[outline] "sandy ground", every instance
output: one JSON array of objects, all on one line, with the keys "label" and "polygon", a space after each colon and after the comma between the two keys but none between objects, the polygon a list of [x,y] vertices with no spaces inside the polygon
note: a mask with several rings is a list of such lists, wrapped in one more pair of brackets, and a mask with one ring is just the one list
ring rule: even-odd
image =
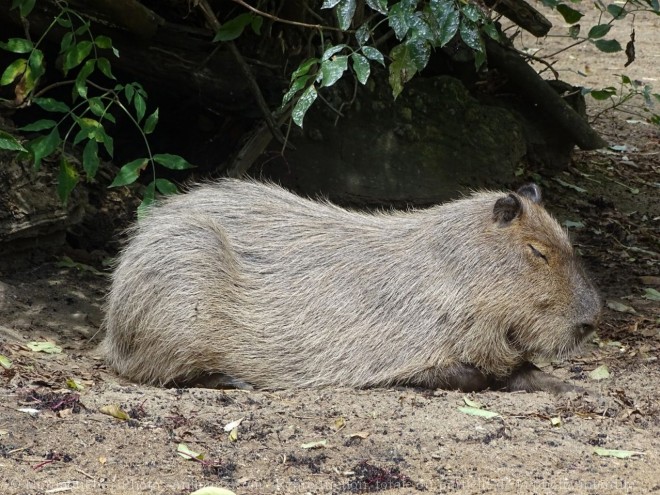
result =
[{"label": "sandy ground", "polygon": [[[239,494],[385,493],[546,494],[645,494],[660,491],[660,364],[660,311],[651,289],[660,291],[659,194],[660,152],[658,128],[641,123],[635,117],[621,114],[602,116],[596,126],[611,144],[627,146],[622,151],[578,152],[568,173],[542,182],[548,207],[569,225],[579,249],[608,303],[598,337],[570,362],[546,364],[544,369],[593,392],[587,395],[552,396],[545,393],[465,393],[414,389],[259,391],[178,390],[136,386],[110,373],[95,354],[107,277],[52,262],[0,277],[0,354],[12,361],[10,369],[0,368],[0,489],[4,494],[85,493],[132,494],[136,493],[186,494],[205,485],[229,488]],[[626,73],[651,83],[658,78],[658,18],[643,21],[639,15],[634,24],[639,41],[638,60]],[[594,85],[609,85],[624,59],[607,57],[585,47],[567,65],[588,70]],[[490,419],[463,413],[467,399],[499,415]],[[62,348],[60,353],[34,352],[27,343],[48,341]],[[629,451],[626,458],[598,455],[596,448]],[[204,458],[196,459],[176,454],[181,443]],[[589,373],[604,365],[610,376],[597,381]],[[124,411],[129,419],[114,418],[112,409]],[[550,39],[541,41],[543,49],[552,48]],[[226,431],[225,426],[240,419],[239,425]],[[71,379],[82,389],[71,390]]]}]

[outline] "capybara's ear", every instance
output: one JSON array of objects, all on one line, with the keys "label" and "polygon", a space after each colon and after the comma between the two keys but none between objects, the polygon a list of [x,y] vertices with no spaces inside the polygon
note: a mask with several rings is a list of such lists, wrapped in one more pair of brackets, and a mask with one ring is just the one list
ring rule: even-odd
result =
[{"label": "capybara's ear", "polygon": [[496,201],[493,210],[493,220],[502,226],[507,224],[520,215],[522,211],[522,205],[519,198],[514,194],[509,194],[508,196],[500,198]]},{"label": "capybara's ear", "polygon": [[517,194],[528,199],[537,204],[541,203],[542,199],[542,195],[541,190],[539,186],[533,183],[528,184],[524,185],[517,190]]}]

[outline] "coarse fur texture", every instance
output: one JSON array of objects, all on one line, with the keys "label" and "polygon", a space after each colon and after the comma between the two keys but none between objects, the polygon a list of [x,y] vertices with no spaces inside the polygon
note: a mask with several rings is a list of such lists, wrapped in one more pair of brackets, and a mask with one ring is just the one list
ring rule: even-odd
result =
[{"label": "coarse fur texture", "polygon": [[134,381],[154,384],[191,383],[207,374],[224,377],[221,383],[271,388],[330,386],[366,387],[399,384],[472,390],[501,386],[513,389],[562,391],[567,389],[528,364],[533,357],[560,358],[575,350],[593,329],[600,311],[600,297],[578,263],[566,233],[540,204],[540,191],[536,185],[523,186],[517,193],[483,192],[425,210],[369,213],[347,210],[333,205],[302,198],[274,185],[228,179],[195,187],[186,194],[172,197],[154,207],[134,228],[116,266],[107,302],[102,349],[111,368]]}]

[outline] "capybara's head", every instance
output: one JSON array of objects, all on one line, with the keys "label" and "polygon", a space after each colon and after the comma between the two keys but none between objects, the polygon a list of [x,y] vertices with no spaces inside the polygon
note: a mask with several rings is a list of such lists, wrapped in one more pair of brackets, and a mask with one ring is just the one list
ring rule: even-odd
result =
[{"label": "capybara's head", "polygon": [[491,223],[487,235],[490,239],[489,245],[496,246],[489,255],[490,263],[497,265],[492,268],[496,275],[485,299],[479,298],[482,304],[486,304],[491,312],[506,322],[508,344],[530,359],[535,356],[550,358],[567,356],[594,331],[601,309],[601,301],[597,291],[585,272],[575,253],[566,233],[559,224],[541,205],[541,192],[538,186],[530,184],[520,188],[517,192],[501,196],[493,205]]}]

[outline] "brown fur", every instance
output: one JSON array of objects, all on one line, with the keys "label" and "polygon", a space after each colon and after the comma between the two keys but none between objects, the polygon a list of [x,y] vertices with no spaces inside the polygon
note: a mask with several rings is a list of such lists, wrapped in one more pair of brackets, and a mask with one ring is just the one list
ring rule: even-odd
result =
[{"label": "brown fur", "polygon": [[528,365],[528,361],[537,356],[560,358],[573,351],[593,328],[600,310],[599,296],[579,265],[565,232],[540,204],[540,189],[530,184],[516,193],[482,192],[428,210],[371,214],[345,210],[330,204],[303,199],[276,186],[247,181],[225,180],[195,188],[186,194],[167,199],[135,227],[117,265],[108,299],[103,350],[111,367],[134,381],[159,384],[191,382],[211,373],[221,377],[221,383],[276,388],[339,385],[358,387],[404,384],[472,390],[492,387],[562,391],[567,387]]}]

